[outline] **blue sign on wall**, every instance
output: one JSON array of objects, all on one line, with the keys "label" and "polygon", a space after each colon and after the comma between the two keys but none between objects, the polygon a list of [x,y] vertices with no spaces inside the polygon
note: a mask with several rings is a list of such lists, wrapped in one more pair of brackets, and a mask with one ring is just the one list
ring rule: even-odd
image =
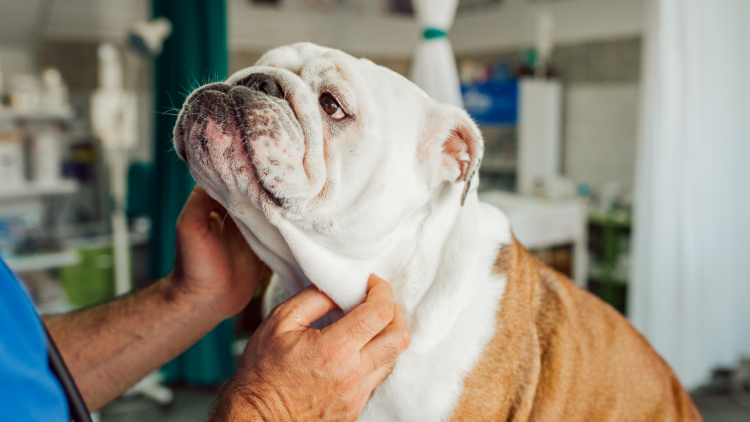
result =
[{"label": "blue sign on wall", "polygon": [[477,123],[481,124],[516,125],[518,118],[518,80],[509,80],[493,81],[477,84],[462,84],[461,89],[465,108]]}]

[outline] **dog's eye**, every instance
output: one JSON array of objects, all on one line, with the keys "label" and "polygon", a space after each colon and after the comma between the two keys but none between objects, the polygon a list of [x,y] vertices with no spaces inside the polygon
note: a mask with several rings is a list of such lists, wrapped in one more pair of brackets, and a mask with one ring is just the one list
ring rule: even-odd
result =
[{"label": "dog's eye", "polygon": [[340,120],[347,116],[343,111],[338,103],[331,94],[325,94],[320,97],[319,103],[324,111],[335,120]]}]

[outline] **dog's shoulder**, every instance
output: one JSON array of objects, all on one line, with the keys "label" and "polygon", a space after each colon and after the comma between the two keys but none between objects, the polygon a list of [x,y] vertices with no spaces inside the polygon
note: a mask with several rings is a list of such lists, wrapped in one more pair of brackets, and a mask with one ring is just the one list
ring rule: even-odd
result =
[{"label": "dog's shoulder", "polygon": [[540,381],[535,393],[531,420],[545,419],[551,416],[564,415],[566,420],[598,421],[603,420],[684,421],[701,419],[692,401],[671,369],[624,316],[612,307],[552,269],[523,249],[519,252],[534,262],[534,271],[538,276],[533,287],[533,316],[541,353]]},{"label": "dog's shoulder", "polygon": [[541,366],[541,355],[533,318],[533,286],[538,283],[538,274],[534,272],[534,263],[532,257],[526,254],[525,249],[515,240],[502,248],[496,260],[493,271],[496,275],[506,277],[505,291],[497,309],[494,334],[487,344],[478,362],[464,380],[462,393],[451,417],[450,421],[484,421],[526,420],[530,415]]},{"label": "dog's shoulder", "polygon": [[533,420],[701,420],[697,410],[670,368],[620,313],[545,264],[530,253],[515,240],[500,251],[494,267],[495,274],[506,276],[506,290],[497,311],[495,334],[488,343],[479,361],[465,379],[462,394],[452,416],[451,421]]}]

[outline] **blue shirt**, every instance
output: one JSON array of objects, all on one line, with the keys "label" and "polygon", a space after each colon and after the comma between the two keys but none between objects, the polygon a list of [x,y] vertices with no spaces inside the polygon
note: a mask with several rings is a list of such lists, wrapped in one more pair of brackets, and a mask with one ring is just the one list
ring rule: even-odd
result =
[{"label": "blue shirt", "polygon": [[30,299],[6,264],[0,258],[0,418],[4,421],[32,422],[30,421],[61,422],[69,421],[67,401],[61,386],[49,366],[44,330],[40,319]]}]

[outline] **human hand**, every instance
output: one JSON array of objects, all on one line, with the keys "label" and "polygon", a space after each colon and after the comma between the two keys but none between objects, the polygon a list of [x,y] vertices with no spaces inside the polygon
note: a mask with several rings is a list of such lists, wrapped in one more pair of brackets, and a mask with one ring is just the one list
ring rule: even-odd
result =
[{"label": "human hand", "polygon": [[312,329],[308,326],[328,312],[337,308],[333,301],[312,285],[274,309],[248,342],[235,377],[223,387],[210,420],[214,422],[264,420],[270,421],[353,421],[361,414],[373,390],[392,370],[399,354],[408,347],[410,339],[406,321],[398,306],[393,303],[393,293],[388,283],[372,274],[368,282],[368,293],[366,301],[340,320],[322,330]]},{"label": "human hand", "polygon": [[265,266],[250,248],[234,221],[223,206],[211,198],[203,188],[197,185],[186,202],[178,219],[176,227],[176,248],[175,269],[171,276],[176,287],[187,293],[193,298],[212,308],[212,314],[221,320],[234,315],[243,309],[252,298],[261,279]]}]

